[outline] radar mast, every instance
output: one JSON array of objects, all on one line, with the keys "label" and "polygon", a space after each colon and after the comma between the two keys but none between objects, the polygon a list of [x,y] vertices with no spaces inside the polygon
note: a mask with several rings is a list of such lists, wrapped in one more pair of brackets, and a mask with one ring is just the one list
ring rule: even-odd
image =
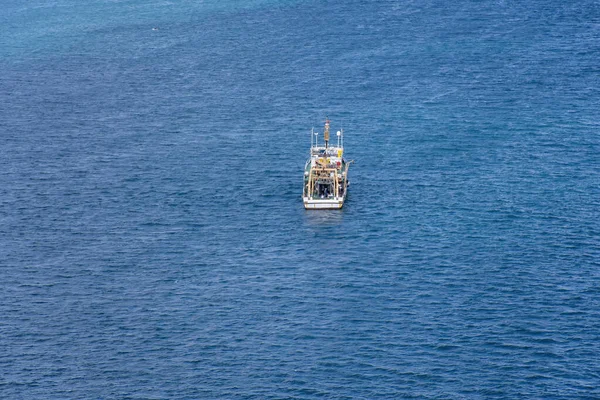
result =
[{"label": "radar mast", "polygon": [[324,129],[324,133],[325,147],[327,149],[330,136],[329,130],[330,126],[330,120],[326,117],[325,125]]}]

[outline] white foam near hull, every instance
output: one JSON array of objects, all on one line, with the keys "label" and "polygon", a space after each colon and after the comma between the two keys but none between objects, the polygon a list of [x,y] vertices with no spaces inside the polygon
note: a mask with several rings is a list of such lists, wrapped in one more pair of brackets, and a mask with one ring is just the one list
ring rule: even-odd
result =
[{"label": "white foam near hull", "polygon": [[305,209],[338,209],[342,208],[344,202],[344,198],[334,199],[312,199],[305,197],[303,199]]}]

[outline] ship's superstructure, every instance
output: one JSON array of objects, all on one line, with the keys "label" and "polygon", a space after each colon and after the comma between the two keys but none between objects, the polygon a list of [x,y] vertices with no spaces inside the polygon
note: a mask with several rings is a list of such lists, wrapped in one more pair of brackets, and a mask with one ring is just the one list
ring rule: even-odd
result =
[{"label": "ship's superstructure", "polygon": [[348,170],[351,162],[347,162],[343,157],[344,150],[343,143],[343,130],[337,131],[337,146],[330,146],[330,121],[327,119],[325,123],[324,132],[324,146],[318,146],[318,133],[313,131],[311,135],[311,141],[310,156],[305,165],[304,176],[303,200],[305,209],[338,209],[342,207],[346,198],[348,185]]}]

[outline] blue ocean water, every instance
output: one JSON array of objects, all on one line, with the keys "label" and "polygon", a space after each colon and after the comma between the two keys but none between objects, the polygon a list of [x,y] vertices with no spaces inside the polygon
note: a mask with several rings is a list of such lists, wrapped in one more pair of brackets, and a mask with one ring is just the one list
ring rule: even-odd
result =
[{"label": "blue ocean water", "polygon": [[[0,18],[0,395],[4,399],[64,398],[81,399],[437,398],[441,399],[600,398],[600,4],[592,0],[486,1],[227,1],[101,0],[4,1]],[[357,160],[351,168],[349,197],[342,211],[306,212],[301,205],[302,174],[313,125],[319,131],[327,115],[334,130],[344,127],[347,158]]]}]

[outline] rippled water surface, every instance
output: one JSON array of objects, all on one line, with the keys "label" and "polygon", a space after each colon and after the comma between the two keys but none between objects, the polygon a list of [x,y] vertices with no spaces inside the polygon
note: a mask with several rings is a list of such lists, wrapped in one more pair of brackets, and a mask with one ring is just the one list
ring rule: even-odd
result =
[{"label": "rippled water surface", "polygon": [[[408,1],[126,1],[6,1],[0,19],[0,397],[8,399],[215,398],[231,399],[404,398],[476,399],[499,398],[600,398],[600,7],[596,1]],[[302,174],[313,125],[319,131],[326,116],[346,132],[346,156],[357,161],[351,168],[349,197],[342,211],[306,212],[301,205]]]}]

